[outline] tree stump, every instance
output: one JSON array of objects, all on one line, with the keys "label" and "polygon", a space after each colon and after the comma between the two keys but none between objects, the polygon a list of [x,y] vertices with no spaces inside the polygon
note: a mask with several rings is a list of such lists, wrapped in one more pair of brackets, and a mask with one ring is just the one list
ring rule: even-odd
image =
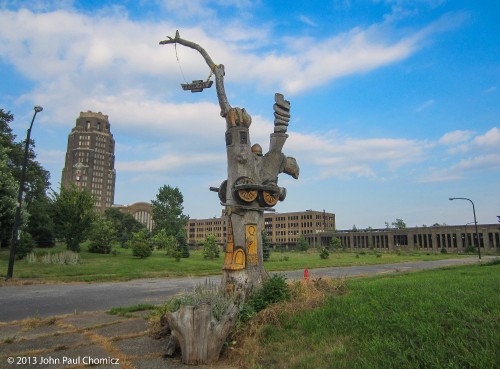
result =
[{"label": "tree stump", "polygon": [[210,364],[217,362],[221,352],[223,344],[235,325],[238,312],[238,307],[232,303],[225,314],[219,321],[214,318],[212,312],[212,308],[210,304],[206,303],[195,306],[181,306],[179,310],[175,312],[166,314],[165,317],[169,325],[172,332],[172,337],[181,349],[182,357],[182,362],[189,365]]}]

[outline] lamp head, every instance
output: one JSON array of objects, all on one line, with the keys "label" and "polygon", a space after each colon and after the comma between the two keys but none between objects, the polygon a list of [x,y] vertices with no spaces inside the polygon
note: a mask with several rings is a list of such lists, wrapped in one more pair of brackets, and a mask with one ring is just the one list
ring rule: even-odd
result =
[{"label": "lamp head", "polygon": [[455,198],[449,198],[450,201],[455,200]]},{"label": "lamp head", "polygon": [[37,113],[43,111],[43,107],[36,105],[34,108],[35,112]]}]

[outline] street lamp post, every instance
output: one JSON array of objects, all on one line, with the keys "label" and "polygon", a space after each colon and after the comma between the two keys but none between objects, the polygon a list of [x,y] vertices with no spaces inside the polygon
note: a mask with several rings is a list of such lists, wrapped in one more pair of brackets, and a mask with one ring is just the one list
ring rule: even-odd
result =
[{"label": "street lamp post", "polygon": [[13,275],[13,270],[16,250],[17,246],[19,231],[19,227],[21,219],[21,208],[22,204],[26,173],[26,169],[27,165],[31,131],[36,115],[44,109],[40,106],[34,106],[34,114],[29,128],[27,131],[27,135],[25,144],[25,148],[22,166],[19,189],[16,210],[13,228],[12,237],[7,275],[6,276],[6,280],[11,279]]},{"label": "street lamp post", "polygon": [[464,228],[465,230],[465,247],[466,251],[469,245],[468,241],[467,226],[470,224],[474,224],[474,222],[469,222],[467,223],[466,223]]},{"label": "street lamp post", "polygon": [[476,216],[475,211],[475,207],[473,201],[467,198],[457,197],[453,197],[448,199],[451,201],[456,200],[466,200],[470,202],[472,204],[474,219],[475,230],[477,242],[478,254],[479,260],[481,260],[480,245],[480,241],[478,232]]}]

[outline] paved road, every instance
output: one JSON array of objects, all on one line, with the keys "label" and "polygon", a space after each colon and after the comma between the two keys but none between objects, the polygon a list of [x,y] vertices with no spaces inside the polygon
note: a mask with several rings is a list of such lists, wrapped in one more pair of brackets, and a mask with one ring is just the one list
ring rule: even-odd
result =
[{"label": "paved road", "polygon": [[[22,319],[29,317],[42,317],[79,312],[105,310],[115,307],[130,306],[142,303],[159,304],[176,293],[191,289],[195,284],[202,283],[208,279],[215,282],[219,282],[220,276],[213,277],[185,278],[145,279],[122,282],[86,284],[67,284],[14,286],[0,287],[0,321],[4,322]],[[391,264],[313,269],[309,270],[311,276],[345,277],[428,269],[452,265],[459,265],[479,262],[476,257],[423,262],[411,262]],[[303,270],[286,272],[289,278],[293,279],[302,278]]]}]

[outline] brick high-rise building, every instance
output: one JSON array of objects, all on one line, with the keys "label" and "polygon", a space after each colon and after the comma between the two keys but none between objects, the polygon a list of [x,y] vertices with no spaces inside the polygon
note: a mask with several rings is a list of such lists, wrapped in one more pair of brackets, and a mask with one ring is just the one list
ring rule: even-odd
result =
[{"label": "brick high-rise building", "polygon": [[62,178],[61,185],[65,186],[73,184],[80,188],[85,188],[92,192],[96,199],[96,210],[102,213],[107,208],[112,206],[114,202],[115,181],[116,173],[114,167],[115,157],[114,152],[115,146],[115,142],[110,130],[110,124],[108,120],[108,116],[100,112],[96,113],[90,111],[86,112],[81,112],[76,121],[76,125],[72,130],[68,138],[68,144],[65,162],[65,166],[62,172]]}]

